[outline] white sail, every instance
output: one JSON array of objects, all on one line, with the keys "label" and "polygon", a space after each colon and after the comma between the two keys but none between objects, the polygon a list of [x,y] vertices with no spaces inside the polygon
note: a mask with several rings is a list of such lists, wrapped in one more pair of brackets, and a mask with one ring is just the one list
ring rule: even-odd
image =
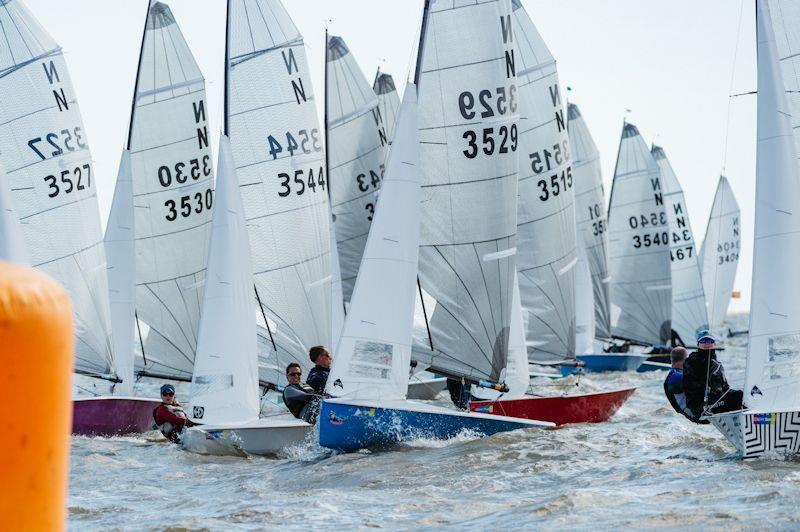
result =
[{"label": "white sail", "polygon": [[123,381],[115,387],[113,391],[124,395],[133,395],[134,367],[135,315],[136,273],[135,265],[136,257],[135,248],[134,201],[130,151],[124,150],[121,157],[114,195],[104,238],[105,250],[107,258],[107,269],[112,329],[113,349],[118,377]]},{"label": "white sail", "polygon": [[725,176],[720,176],[700,254],[702,267],[703,281],[710,327],[714,330],[721,329],[725,320],[734,285],[741,247],[740,224],[740,209],[729,183]]},{"label": "white sail", "polygon": [[576,354],[592,354],[594,350],[594,340],[596,332],[595,325],[595,309],[593,289],[593,280],[585,247],[582,238],[577,235],[577,244],[576,285]]},{"label": "white sail", "polygon": [[25,264],[29,264],[29,260],[26,252],[22,230],[16,210],[13,204],[12,194],[9,185],[8,179],[4,172],[0,168],[0,260]]},{"label": "white sail", "polygon": [[76,371],[111,377],[115,374],[112,358],[110,317],[105,255],[96,193],[98,180],[92,161],[79,107],[62,50],[19,0],[5,0],[0,11],[0,100],[0,160],[5,169],[31,265],[57,279],[66,289],[71,299],[74,314]]},{"label": "white sail", "polygon": [[654,145],[651,149],[651,153],[659,166],[664,202],[668,220],[670,237],[669,243],[671,264],[672,296],[671,327],[685,345],[693,345],[697,332],[708,328],[708,318],[706,308],[701,266],[690,223],[686,201],[680,184],[663,149]]},{"label": "white sail", "polygon": [[519,283],[525,321],[529,359],[550,361],[573,357],[575,353],[575,224],[574,197],[571,151],[555,60],[520,2],[514,0],[514,30],[517,34],[517,68],[520,118],[519,141],[520,174],[517,236]]},{"label": "white sail", "polygon": [[330,289],[331,295],[331,341],[330,348],[335,356],[335,350],[338,346],[340,340],[345,318],[341,278],[341,274],[337,252],[335,231],[332,219],[329,219],[330,225],[330,246],[331,252],[330,256],[332,281]]},{"label": "white sail", "polygon": [[387,161],[387,171],[382,186],[381,198],[368,237],[341,338],[327,383],[326,391],[331,395],[356,399],[404,400],[407,393],[412,341],[420,231],[419,144],[415,86],[407,85],[398,123],[397,138]]},{"label": "white sail", "polygon": [[658,166],[634,124],[626,123],[622,131],[611,195],[609,210],[609,263],[612,279],[610,285],[613,336],[651,344],[666,345],[670,339],[670,324],[672,303],[669,246],[669,225],[664,204],[664,192]]},{"label": "white sail", "polygon": [[152,2],[148,12],[138,69],[128,142],[133,180],[133,198],[135,218],[135,241],[136,307],[138,318],[147,324],[149,329],[144,346],[143,360],[137,360],[137,367],[149,373],[171,377],[186,378],[191,377],[196,347],[213,201],[213,171],[207,118],[208,106],[206,99],[204,78],[168,6],[161,2]]},{"label": "white sail", "polygon": [[250,236],[254,274],[258,299],[269,330],[268,353],[261,361],[261,379],[274,383],[282,382],[286,365],[293,361],[309,368],[308,349],[317,345],[331,346],[331,278],[328,188],[321,134],[303,38],[279,0],[232,0],[229,4],[228,59],[228,84],[226,104],[226,119]]},{"label": "white sail", "polygon": [[336,233],[344,301],[349,303],[351,296],[376,204],[377,196],[384,173],[387,146],[389,137],[385,128],[378,99],[341,37],[329,36],[327,44],[326,87],[326,111],[329,172],[331,185],[330,195]]},{"label": "white sail", "polygon": [[517,104],[518,94],[514,61],[515,43],[509,0],[495,0],[466,5],[442,0],[427,7],[418,71],[419,122],[422,178],[422,227],[419,265],[421,287],[438,302],[429,323],[434,352],[413,353],[415,359],[444,374],[498,382],[506,365],[516,253],[516,214],[518,169]]},{"label": "white sail", "polygon": [[781,73],[781,79],[791,115],[791,123],[795,141],[796,154],[800,157],[800,33],[797,29],[797,22],[800,18],[800,3],[796,0],[771,0],[770,4],[773,8],[773,16],[771,21]]},{"label": "white sail", "polygon": [[608,227],[606,207],[599,152],[578,108],[574,103],[568,103],[568,128],[573,161],[572,165],[575,184],[575,202],[576,222],[579,230],[578,237],[583,243],[589,268],[591,273],[595,316],[595,333],[598,338],[611,338],[610,318],[609,273],[607,256],[608,240]]},{"label": "white sail", "polygon": [[237,176],[228,138],[221,134],[219,150],[218,174],[206,279],[195,363],[190,396],[192,418],[209,424],[223,424],[240,423],[255,420],[259,415],[258,358],[255,307],[253,297],[253,278],[247,229]]},{"label": "white sail", "polygon": [[758,43],[757,152],[754,251],[748,353],[744,393],[747,406],[752,410],[772,412],[797,409],[800,401],[800,285],[797,277],[800,266],[800,214],[800,186],[790,109],[786,100],[772,26],[770,5],[762,0],[756,3],[757,39]]},{"label": "white sail", "polygon": [[400,104],[400,100],[392,76],[382,72],[378,69],[373,85],[373,90],[377,96],[382,119],[385,126],[385,130],[390,146],[394,137],[395,128]]}]

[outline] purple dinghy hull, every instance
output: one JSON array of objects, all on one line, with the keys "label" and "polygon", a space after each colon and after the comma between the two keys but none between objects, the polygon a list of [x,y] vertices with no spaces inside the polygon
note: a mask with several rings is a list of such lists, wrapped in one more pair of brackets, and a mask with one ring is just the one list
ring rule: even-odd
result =
[{"label": "purple dinghy hull", "polygon": [[72,434],[88,436],[112,436],[147,432],[153,429],[154,423],[152,412],[161,402],[160,400],[134,397],[93,397],[73,399],[73,419]]}]

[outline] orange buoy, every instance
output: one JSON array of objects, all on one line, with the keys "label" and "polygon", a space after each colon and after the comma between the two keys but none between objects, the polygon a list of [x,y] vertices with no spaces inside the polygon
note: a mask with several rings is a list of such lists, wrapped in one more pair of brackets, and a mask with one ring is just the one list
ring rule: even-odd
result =
[{"label": "orange buoy", "polygon": [[0,261],[0,428],[0,524],[12,530],[62,530],[66,525],[66,504],[71,418],[71,387],[73,360],[73,321],[70,299],[63,287],[44,273],[19,265]]}]

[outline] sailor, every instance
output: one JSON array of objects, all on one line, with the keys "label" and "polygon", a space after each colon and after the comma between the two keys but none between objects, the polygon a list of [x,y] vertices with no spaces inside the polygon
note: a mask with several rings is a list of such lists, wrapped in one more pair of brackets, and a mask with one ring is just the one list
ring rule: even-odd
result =
[{"label": "sailor", "polygon": [[734,411],[742,409],[743,395],[742,391],[730,388],[725,377],[723,365],[717,360],[715,352],[715,339],[707,329],[697,333],[697,350],[691,353],[684,363],[683,378],[683,384],[687,407],[697,419],[708,413],[717,413]]},{"label": "sailor", "polygon": [[153,416],[157,427],[166,438],[174,443],[180,443],[180,436],[184,427],[190,427],[196,425],[188,417],[182,406],[177,401],[175,397],[175,389],[173,385],[169,384],[164,384],[160,390],[162,403],[153,410]]},{"label": "sailor", "polygon": [[452,403],[460,410],[467,411],[469,408],[469,402],[472,398],[471,393],[471,384],[463,379],[458,379],[448,378],[446,382],[447,387]]},{"label": "sailor", "polygon": [[332,359],[329,351],[323,346],[314,346],[309,351],[310,361],[316,365],[310,370],[306,382],[313,389],[316,394],[320,395],[324,394],[326,385],[330,371],[330,367]]},{"label": "sailor", "polygon": [[688,419],[693,422],[707,425],[708,421],[696,418],[687,406],[683,386],[683,371],[684,363],[688,355],[687,349],[681,346],[672,349],[671,354],[671,362],[672,368],[669,372],[664,382],[664,390],[670,404],[674,410]]},{"label": "sailor", "polygon": [[628,353],[630,349],[630,341],[624,340],[622,344],[618,344],[612,340],[609,346],[602,350],[606,353]]},{"label": "sailor", "polygon": [[286,367],[286,376],[288,383],[283,392],[283,399],[285,404],[289,410],[296,418],[301,419],[311,424],[315,424],[319,409],[320,395],[316,393],[310,385],[301,382],[302,370],[298,363],[292,362]]}]

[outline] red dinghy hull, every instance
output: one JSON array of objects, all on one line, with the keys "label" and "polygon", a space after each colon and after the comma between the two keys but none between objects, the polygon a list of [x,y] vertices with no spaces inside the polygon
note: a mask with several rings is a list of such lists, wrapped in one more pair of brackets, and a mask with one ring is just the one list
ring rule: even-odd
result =
[{"label": "red dinghy hull", "polygon": [[153,429],[154,423],[152,412],[161,402],[160,400],[132,397],[93,397],[73,399],[73,419],[72,434],[88,436],[113,436],[146,432]]},{"label": "red dinghy hull", "polygon": [[552,422],[559,426],[574,423],[597,423],[606,421],[612,417],[626,400],[635,392],[636,387],[612,391],[568,396],[564,397],[529,397],[512,400],[482,401],[470,402],[470,410],[497,415]]}]

